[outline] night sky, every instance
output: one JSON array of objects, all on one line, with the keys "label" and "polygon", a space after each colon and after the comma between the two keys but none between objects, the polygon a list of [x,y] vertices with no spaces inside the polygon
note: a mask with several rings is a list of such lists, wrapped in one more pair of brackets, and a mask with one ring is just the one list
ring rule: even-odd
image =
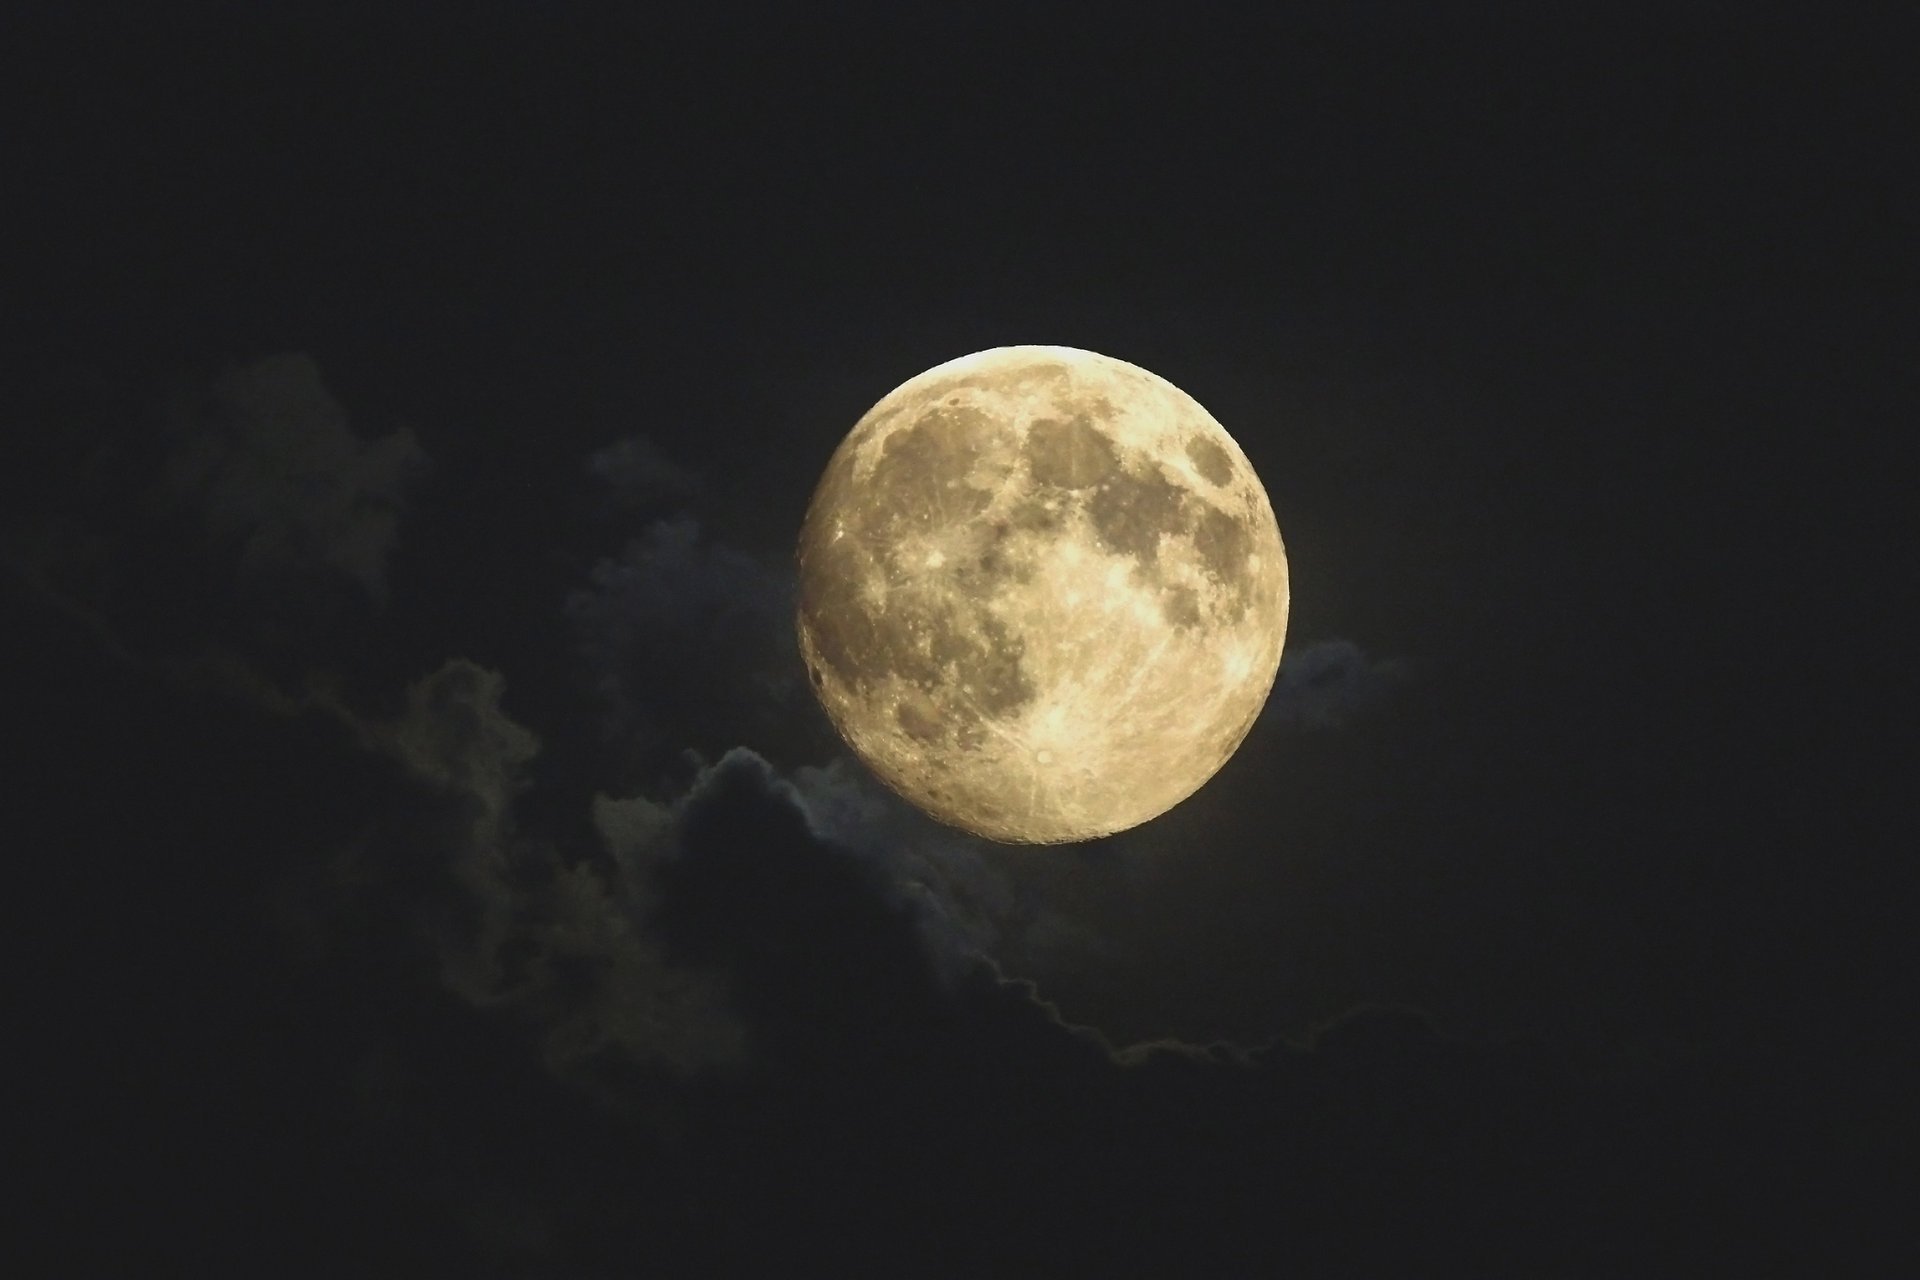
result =
[{"label": "night sky", "polygon": [[[1358,4],[1208,10],[895,5],[855,21],[802,6],[231,6],[12,5],[1,23],[9,352],[0,452],[13,977],[9,1159],[46,1275],[348,1276],[1845,1275],[1899,1246],[1912,1091],[1910,913],[1889,869],[1900,736],[1882,638],[1912,583],[1893,531],[1899,431],[1873,426],[1912,393],[1911,149],[1895,143],[1903,53],[1889,31],[1759,6],[1625,10]],[[905,378],[968,351],[1026,342],[1086,347],[1156,371],[1208,407],[1265,481],[1291,558],[1292,613],[1280,681],[1239,754],[1194,798],[1135,831],[1077,846],[999,847],[921,818],[857,767],[810,696],[792,633],[795,540],[815,479],[859,415]]]}]

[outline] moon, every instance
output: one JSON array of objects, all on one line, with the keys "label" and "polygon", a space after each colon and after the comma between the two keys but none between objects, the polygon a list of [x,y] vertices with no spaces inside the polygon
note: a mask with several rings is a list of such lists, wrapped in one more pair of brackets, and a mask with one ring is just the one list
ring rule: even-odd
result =
[{"label": "moon", "polygon": [[1280,532],[1266,492],[1241,448],[1199,403],[1160,376],[1115,358],[1064,346],[1007,346],[952,359],[902,383],[864,415],[830,458],[800,531],[797,634],[811,684],[835,728],[874,775],[938,821],[1005,843],[1046,844],[1085,840],[1131,828],[1161,814],[1200,789],[1238,748],[1265,702],[1277,673],[1289,609],[1288,568]]}]

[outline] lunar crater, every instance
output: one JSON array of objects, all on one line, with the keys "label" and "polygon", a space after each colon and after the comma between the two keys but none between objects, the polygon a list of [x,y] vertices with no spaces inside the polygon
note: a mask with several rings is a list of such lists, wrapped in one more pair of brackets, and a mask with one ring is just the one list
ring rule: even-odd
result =
[{"label": "lunar crater", "polygon": [[1187,437],[1184,443],[1184,452],[1202,478],[1217,487],[1228,485],[1233,478],[1234,470],[1232,462],[1226,451],[1213,441],[1204,436],[1195,435]]}]

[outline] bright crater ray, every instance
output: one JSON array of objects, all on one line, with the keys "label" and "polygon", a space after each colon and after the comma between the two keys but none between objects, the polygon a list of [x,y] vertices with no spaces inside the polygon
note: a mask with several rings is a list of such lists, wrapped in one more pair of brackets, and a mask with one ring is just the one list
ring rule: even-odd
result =
[{"label": "bright crater ray", "polygon": [[1157,375],[1113,358],[1067,347],[1023,346],[987,350],[940,365],[902,384],[866,413],[833,455],[813,497],[800,538],[799,641],[817,696],[843,738],[877,776],[936,819],[1003,842],[1048,843],[1083,840],[1136,826],[1189,797],[1231,757],[1264,704],[1278,668],[1289,603],[1285,551],[1267,495],[1240,448],[1197,402]]}]

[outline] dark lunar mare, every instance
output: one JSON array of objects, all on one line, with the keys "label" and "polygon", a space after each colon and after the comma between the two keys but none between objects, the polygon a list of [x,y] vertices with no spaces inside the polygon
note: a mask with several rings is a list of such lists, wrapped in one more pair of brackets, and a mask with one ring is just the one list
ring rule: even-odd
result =
[{"label": "dark lunar mare", "polygon": [[[1047,492],[1051,489],[1075,492],[1084,502],[1094,532],[1103,548],[1136,561],[1135,575],[1158,592],[1166,618],[1177,627],[1192,627],[1202,620],[1197,594],[1191,587],[1167,581],[1158,562],[1161,538],[1191,538],[1207,571],[1224,589],[1227,607],[1222,621],[1239,620],[1250,606],[1252,581],[1245,565],[1253,543],[1252,531],[1240,520],[1196,498],[1191,492],[1167,478],[1154,460],[1134,450],[1121,450],[1081,416],[1066,422],[1036,421],[1027,446],[1032,474],[1039,484],[1029,503],[1055,507],[1064,496]],[[1186,446],[1199,465],[1231,478],[1231,459],[1213,442],[1197,438]]]}]

